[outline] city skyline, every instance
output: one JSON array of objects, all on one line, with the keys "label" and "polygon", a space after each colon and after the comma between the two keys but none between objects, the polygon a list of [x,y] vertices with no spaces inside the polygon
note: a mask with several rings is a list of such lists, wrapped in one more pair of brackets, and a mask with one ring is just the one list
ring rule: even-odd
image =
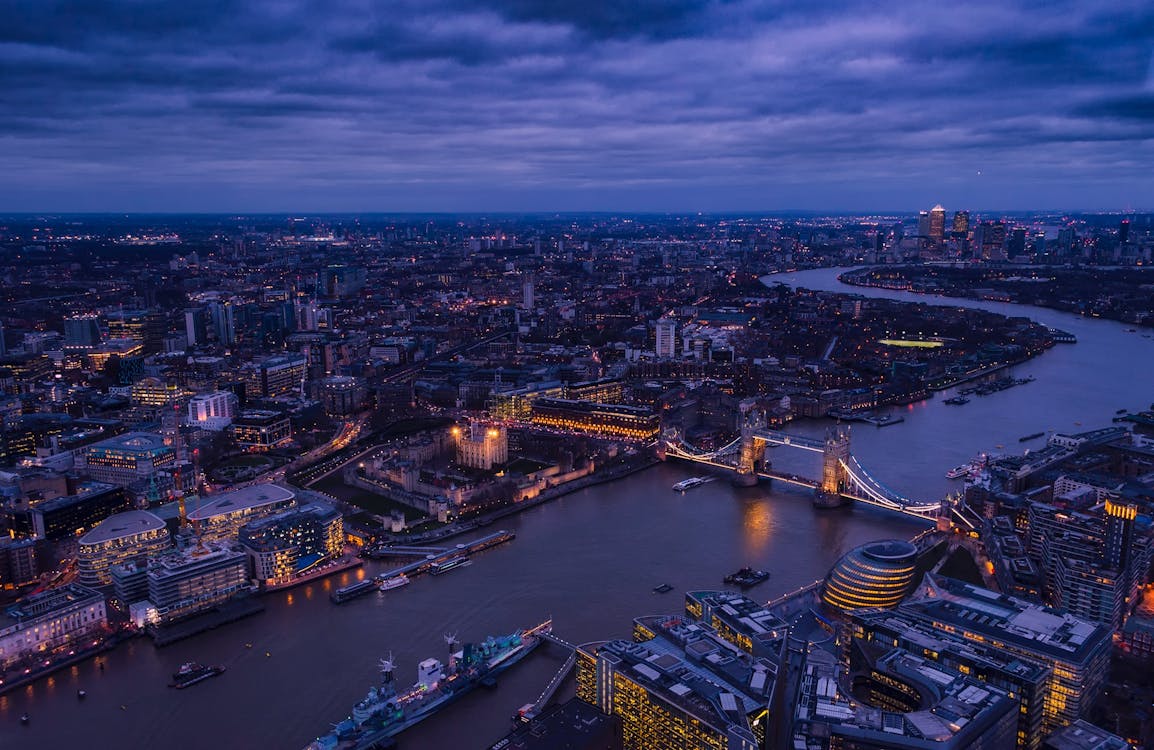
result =
[{"label": "city skyline", "polygon": [[981,211],[1142,209],[1149,189],[1144,167],[1154,156],[1154,11],[1141,2],[1034,7],[1026,3],[907,7],[830,3],[798,10],[763,2],[645,2],[622,7],[508,0],[392,3],[386,11],[352,0],[332,6],[220,2],[140,10],[125,2],[90,7],[19,3],[0,39],[0,63],[8,70],[0,87],[0,154],[10,169],[0,195],[3,210],[37,212],[256,212],[791,211],[874,212],[941,204]]}]

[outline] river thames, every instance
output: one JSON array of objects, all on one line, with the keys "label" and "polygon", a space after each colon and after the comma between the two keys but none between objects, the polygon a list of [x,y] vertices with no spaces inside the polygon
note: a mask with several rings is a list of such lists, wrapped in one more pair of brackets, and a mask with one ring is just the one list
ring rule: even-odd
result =
[{"label": "river thames", "polygon": [[[439,578],[419,578],[409,587],[335,606],[327,598],[332,588],[380,569],[378,565],[266,598],[265,613],[163,649],[137,639],[103,656],[103,672],[91,660],[0,698],[0,747],[46,750],[104,747],[185,749],[202,748],[301,748],[344,716],[375,680],[377,659],[392,653],[402,685],[414,681],[417,661],[428,656],[444,657],[443,633],[468,641],[532,625],[552,615],[556,634],[574,642],[628,636],[633,616],[680,610],[685,589],[720,587],[722,577],[745,564],[768,569],[772,579],[750,592],[756,599],[767,600],[818,579],[843,552],[870,539],[914,536],[926,523],[863,506],[819,512],[801,490],[766,486],[739,489],[719,480],[681,494],[670,488],[678,480],[704,472],[671,462],[618,481],[580,491],[501,523],[518,534],[516,541],[478,555],[473,565]],[[1154,398],[1148,374],[1154,369],[1154,340],[1127,331],[1128,326],[1035,308],[847,287],[836,280],[837,270],[826,269],[768,277],[767,282],[929,303],[980,308],[1029,318],[1076,334],[1076,345],[1058,345],[1038,358],[1013,368],[1016,376],[1034,375],[1035,382],[976,399],[961,408],[942,404],[943,395],[899,410],[906,422],[888,427],[854,426],[852,451],[876,478],[909,497],[935,499],[960,486],[945,479],[943,472],[983,451],[1018,452],[1043,441],[1019,444],[1019,436],[1050,430],[1071,432],[1107,425],[1118,408],[1145,409]],[[502,677],[498,690],[474,692],[398,738],[402,750],[483,749],[506,732],[515,709],[534,699],[564,657],[547,646]],[[167,689],[170,674],[188,659],[227,665],[225,675],[184,692]],[[769,456],[780,467],[813,474],[816,457],[775,449]],[[827,424],[806,421],[789,425],[788,431],[820,436]],[[675,587],[668,595],[653,594],[652,587],[667,582]],[[17,721],[24,710],[32,717],[28,728]],[[80,687],[89,693],[86,701],[75,699]]]}]

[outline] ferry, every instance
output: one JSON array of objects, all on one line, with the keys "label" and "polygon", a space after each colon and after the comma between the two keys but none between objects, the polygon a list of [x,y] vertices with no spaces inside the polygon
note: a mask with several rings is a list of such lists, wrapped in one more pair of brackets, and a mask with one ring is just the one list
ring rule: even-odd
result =
[{"label": "ferry", "polygon": [[951,479],[956,479],[965,476],[971,469],[971,464],[964,464],[948,470],[945,474],[946,478]]},{"label": "ferry", "polygon": [[673,485],[672,489],[679,492],[684,492],[692,488],[699,486],[708,482],[710,478],[702,477],[693,477],[679,482]]},{"label": "ferry", "polygon": [[379,581],[378,585],[379,591],[386,591],[402,587],[409,584],[411,581],[405,574],[401,574],[384,578]]},{"label": "ferry", "polygon": [[446,573],[458,568],[467,566],[472,564],[471,558],[465,557],[456,557],[451,559],[436,563],[431,567],[430,572],[434,576]]},{"label": "ferry", "polygon": [[209,666],[201,665],[195,662],[189,662],[182,665],[180,669],[172,675],[173,681],[170,686],[178,689],[182,689],[219,675],[227,669],[223,666]]},{"label": "ferry", "polygon": [[381,684],[370,688],[365,697],[353,706],[350,715],[335,725],[333,729],[308,745],[305,750],[367,750],[388,744],[388,739],[400,733],[476,687],[494,679],[534,650],[551,630],[551,621],[547,621],[533,628],[459,647],[454,638],[448,636],[449,658],[447,667],[435,658],[427,658],[418,665],[417,682],[408,688],[399,688],[393,681],[394,664],[391,659],[380,660]]}]

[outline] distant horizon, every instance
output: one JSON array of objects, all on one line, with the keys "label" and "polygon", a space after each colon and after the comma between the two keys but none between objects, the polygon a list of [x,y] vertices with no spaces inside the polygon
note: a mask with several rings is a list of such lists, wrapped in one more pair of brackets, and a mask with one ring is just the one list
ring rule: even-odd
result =
[{"label": "distant horizon", "polygon": [[1056,0],[1043,6],[1024,0],[910,3],[845,0],[798,4],[761,0],[637,0],[627,3],[540,0],[329,0],[218,0],[202,3],[56,3],[16,0],[0,35],[0,163],[0,208],[31,213],[215,213],[373,212],[542,213],[572,212],[741,213],[780,205],[798,211],[877,214],[899,206],[964,206],[976,211],[1016,212],[1026,205],[1052,206],[1051,211],[1099,211],[1149,200],[1154,159],[1154,5],[1147,0]]},{"label": "distant horizon", "polygon": [[[467,217],[626,216],[680,217],[696,216],[789,218],[794,217],[914,217],[933,206],[922,208],[894,210],[813,209],[733,210],[631,210],[627,209],[583,210],[440,210],[418,211],[392,210],[311,210],[297,211],[281,210],[259,211],[190,210],[124,211],[80,211],[58,210],[0,211],[0,219],[48,217],[274,217],[294,218],[353,217]],[[943,206],[949,215],[958,210],[986,214],[1036,216],[1054,214],[1073,216],[1133,216],[1154,215],[1154,209],[1063,209],[1059,208],[1013,209],[958,207]]]}]

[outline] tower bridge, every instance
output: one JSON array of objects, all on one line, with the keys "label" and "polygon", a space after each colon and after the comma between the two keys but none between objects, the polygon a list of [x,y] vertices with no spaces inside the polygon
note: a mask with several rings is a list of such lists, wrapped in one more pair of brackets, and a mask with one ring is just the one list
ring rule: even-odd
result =
[{"label": "tower bridge", "polygon": [[[752,398],[739,404],[741,432],[737,438],[725,446],[709,451],[699,449],[686,442],[676,428],[666,429],[661,438],[661,446],[665,457],[695,462],[732,472],[734,484],[753,486],[762,478],[782,481],[813,489],[815,506],[835,507],[849,501],[866,503],[883,509],[935,522],[941,519],[974,528],[975,520],[964,515],[959,499],[947,497],[940,501],[918,500],[907,497],[887,487],[870,473],[852,453],[850,427],[839,425],[828,430],[824,440],[784,432],[767,427],[764,412]],[[775,471],[765,454],[768,446],[788,448],[821,454],[821,477],[811,478]]]}]

